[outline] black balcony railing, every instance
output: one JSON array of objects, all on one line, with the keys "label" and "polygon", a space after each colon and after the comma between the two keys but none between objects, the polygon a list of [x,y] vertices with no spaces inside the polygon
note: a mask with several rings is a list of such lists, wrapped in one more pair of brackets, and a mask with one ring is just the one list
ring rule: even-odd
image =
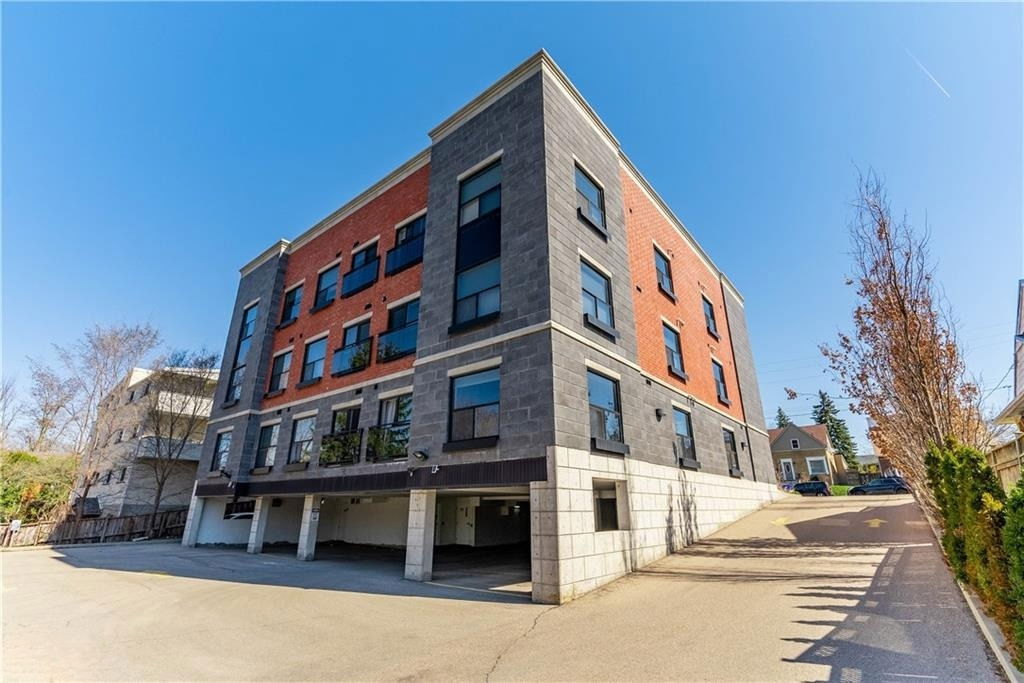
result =
[{"label": "black balcony railing", "polygon": [[372,285],[377,279],[378,274],[379,258],[375,259],[350,271],[343,276],[342,287],[342,296],[345,297],[356,293]]},{"label": "black balcony railing", "polygon": [[620,413],[602,408],[598,406],[590,405],[590,414],[591,437],[608,441],[619,442],[624,442],[622,428],[621,417]]},{"label": "black balcony railing", "polygon": [[379,334],[377,353],[378,361],[389,361],[407,355],[415,353],[418,329],[418,322],[414,322],[403,327]]},{"label": "black balcony railing", "polygon": [[367,448],[367,459],[374,462],[407,458],[408,452],[409,422],[375,426],[368,429]]},{"label": "black balcony railing", "polygon": [[356,372],[365,368],[370,364],[371,355],[372,337],[338,349],[333,354],[331,371],[333,375],[342,375]]},{"label": "black balcony railing", "polygon": [[358,463],[362,442],[362,429],[357,429],[327,434],[322,437],[319,459],[320,466],[342,465]]},{"label": "black balcony railing", "polygon": [[424,237],[421,235],[394,247],[386,253],[385,266],[385,274],[388,275],[398,272],[421,261],[423,255]]}]

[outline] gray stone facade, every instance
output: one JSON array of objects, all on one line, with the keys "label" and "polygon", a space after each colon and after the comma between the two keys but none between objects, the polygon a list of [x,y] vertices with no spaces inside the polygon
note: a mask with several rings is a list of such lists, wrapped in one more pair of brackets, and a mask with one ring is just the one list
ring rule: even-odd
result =
[{"label": "gray stone facade", "polygon": [[[558,602],[656,558],[658,544],[651,542],[626,565],[559,574],[558,563],[570,557],[557,539],[561,521],[541,522],[538,511],[558,516],[562,500],[574,499],[574,512],[594,514],[577,474],[567,489],[555,479],[555,453],[562,454],[559,466],[581,472],[616,470],[623,496],[633,488],[629,477],[642,472],[644,486],[659,486],[679,472],[672,413],[674,406],[690,412],[700,473],[692,476],[693,500],[735,500],[728,517],[700,512],[700,534],[772,499],[774,476],[742,304],[730,291],[725,296],[745,423],[645,373],[638,362],[638,345],[663,342],[637,338],[621,176],[624,161],[617,144],[544,54],[516,70],[528,72],[488,91],[471,114],[461,113],[435,131],[432,145],[416,359],[412,370],[387,380],[365,382],[265,411],[261,406],[272,351],[273,325],[283,292],[287,246],[246,270],[241,280],[227,340],[216,404],[199,468],[199,485],[225,482],[219,473],[210,473],[216,432],[234,430],[228,469],[234,486],[274,481],[307,498],[303,520],[319,518],[311,498],[323,479],[410,471],[407,484],[380,484],[379,492],[415,496],[410,512],[410,548],[419,548],[407,566],[408,576],[430,576],[424,548],[433,542],[423,507],[430,494],[412,481],[413,468],[446,468],[547,458],[547,474],[507,484],[530,484],[533,523],[536,599]],[[501,157],[501,312],[497,319],[474,329],[452,331],[459,183],[469,172]],[[333,406],[361,402],[360,428],[377,425],[380,397],[408,389],[413,397],[409,450],[427,454],[427,464],[415,460],[322,467],[318,463],[319,436],[330,432]],[[500,369],[500,434],[496,443],[469,450],[448,449],[452,376],[497,364]],[[618,379],[627,456],[592,453],[587,389],[588,367]],[[615,338],[585,325],[581,303],[581,258],[610,275]],[[258,298],[260,309],[241,401],[223,406],[244,306]],[[294,415],[316,411],[317,440],[308,469],[284,471]],[[578,216],[575,169],[578,164],[603,189],[606,236]],[[275,467],[266,474],[251,474],[259,425],[281,420]],[[743,483],[730,476],[722,428],[735,432]],[[660,498],[644,499],[645,530],[652,539],[664,531],[656,522]],[[304,523],[300,554],[311,558],[310,534]],[[299,377],[296,353],[290,381]],[[608,469],[608,458],[627,464]],[[629,536],[619,534],[615,543],[630,543]],[[201,535],[190,526],[192,543]]]}]

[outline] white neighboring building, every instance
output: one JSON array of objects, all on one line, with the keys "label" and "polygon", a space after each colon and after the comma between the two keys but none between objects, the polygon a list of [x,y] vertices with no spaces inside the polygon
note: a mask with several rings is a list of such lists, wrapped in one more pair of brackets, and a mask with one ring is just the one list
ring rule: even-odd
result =
[{"label": "white neighboring building", "polygon": [[[152,439],[147,433],[145,416],[150,400],[152,370],[134,367],[120,383],[101,401],[92,439],[92,450],[82,459],[70,501],[75,504],[84,499],[84,516],[119,516],[151,513],[156,489],[153,468],[147,464],[147,440]],[[210,400],[203,403],[204,420],[196,432],[196,442],[186,446],[166,481],[160,505],[160,510],[182,508],[189,506],[204,434],[218,375],[214,370],[209,387]]]}]

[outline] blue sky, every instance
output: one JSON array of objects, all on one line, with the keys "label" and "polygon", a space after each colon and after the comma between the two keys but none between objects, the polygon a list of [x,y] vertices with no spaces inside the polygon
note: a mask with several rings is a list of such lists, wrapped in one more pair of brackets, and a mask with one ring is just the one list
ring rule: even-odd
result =
[{"label": "blue sky", "polygon": [[[1020,5],[788,4],[525,5],[335,4],[7,4],[2,7],[3,372],[27,384],[26,355],[46,356],[50,342],[68,342],[93,323],[148,321],[161,329],[169,346],[222,348],[240,266],[278,238],[295,236],[428,144],[426,131],[539,48],[546,47],[623,143],[625,150],[744,294],[766,413],[781,405],[798,421],[806,418],[811,401],[786,402],[782,387],[833,390],[815,347],[849,325],[854,293],[843,282],[849,268],[847,230],[858,169],[874,168],[885,177],[892,201],[918,226],[929,224],[940,280],[959,319],[970,366],[987,387],[998,386],[1011,361],[1016,281],[1022,274],[1022,10]],[[1007,389],[995,389],[993,402],[1006,401]],[[850,422],[863,442],[863,420]]]}]

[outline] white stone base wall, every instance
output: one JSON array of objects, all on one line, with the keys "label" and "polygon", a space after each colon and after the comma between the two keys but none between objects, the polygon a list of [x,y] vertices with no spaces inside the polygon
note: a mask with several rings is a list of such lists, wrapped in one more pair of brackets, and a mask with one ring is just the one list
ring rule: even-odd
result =
[{"label": "white stone base wall", "polygon": [[[549,450],[548,481],[531,484],[533,601],[561,604],[661,558],[784,496],[775,485],[657,465],[633,459],[557,447]],[[593,479],[617,481],[619,531],[595,531]]]}]

